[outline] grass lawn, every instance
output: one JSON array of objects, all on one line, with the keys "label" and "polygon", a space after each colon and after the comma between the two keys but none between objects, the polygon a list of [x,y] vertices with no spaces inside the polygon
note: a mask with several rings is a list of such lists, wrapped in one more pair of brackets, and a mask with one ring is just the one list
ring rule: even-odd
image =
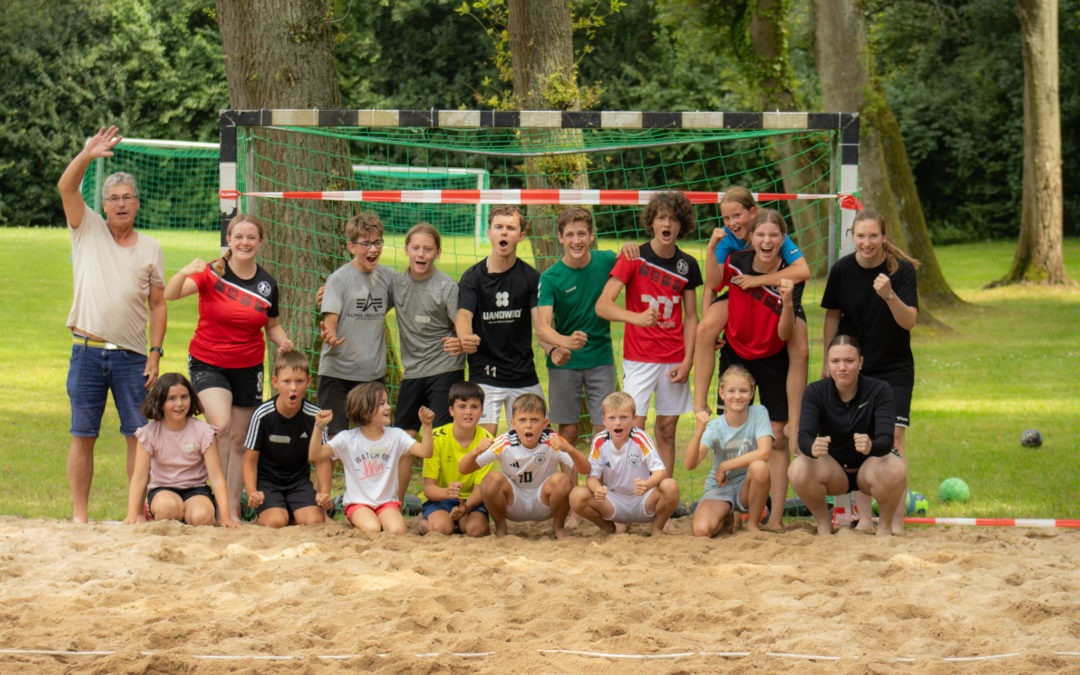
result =
[{"label": "grass lawn", "polygon": [[[1074,497],[1080,493],[1080,473],[1063,463],[1080,438],[1080,395],[1072,378],[1080,371],[1080,349],[1073,338],[1080,323],[1080,288],[1054,289],[1026,286],[984,290],[986,283],[1006,273],[1015,246],[1010,241],[942,247],[937,252],[948,279],[967,305],[934,312],[953,329],[947,332],[918,325],[914,334],[917,381],[908,441],[913,488],[930,496],[931,516],[1080,518]],[[4,228],[0,237],[9,260],[0,285],[0,318],[5,329],[0,346],[0,426],[7,441],[0,455],[0,514],[62,518],[70,515],[66,470],[69,414],[65,391],[66,363],[70,335],[64,326],[71,299],[70,249],[66,229]],[[103,423],[90,506],[93,519],[122,518],[126,496],[123,444],[117,433],[118,420],[110,404]],[[190,299],[169,305],[169,326],[162,369],[186,372],[186,346],[195,325],[195,301]],[[217,233],[153,232],[164,247],[168,275],[196,256],[209,257],[217,250]],[[455,277],[474,261],[471,238],[445,238],[442,268]],[[804,301],[809,314],[812,345],[811,374],[820,372],[820,311],[816,307],[823,283],[810,284]],[[974,498],[967,505],[942,505],[937,498],[937,485],[951,475],[967,480]],[[691,474],[677,471],[685,502],[701,493],[705,467]],[[1020,447],[1019,434],[1029,426],[1041,429],[1045,442],[1039,450]],[[1066,241],[1066,260],[1071,272],[1080,278],[1080,241]],[[679,426],[679,461],[692,426],[687,416]],[[399,269],[405,264],[398,249],[390,246],[383,261]],[[685,248],[700,255],[700,243]]]}]

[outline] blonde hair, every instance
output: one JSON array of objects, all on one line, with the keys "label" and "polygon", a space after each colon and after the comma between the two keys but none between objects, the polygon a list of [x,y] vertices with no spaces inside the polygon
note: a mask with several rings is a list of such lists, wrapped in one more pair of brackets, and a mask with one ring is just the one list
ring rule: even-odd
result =
[{"label": "blonde hair", "polygon": [[433,240],[437,250],[441,252],[441,237],[437,229],[429,223],[425,222],[418,222],[407,231],[405,238],[405,246],[409,245],[413,236],[422,234],[430,236]]},{"label": "blonde hair", "polygon": [[602,411],[605,413],[612,411],[629,408],[636,413],[636,402],[634,398],[625,392],[621,391],[616,391],[607,395],[602,402]]},{"label": "blonde hair", "polygon": [[921,265],[920,261],[914,258],[898,247],[886,235],[886,224],[883,214],[873,209],[863,209],[855,214],[851,230],[853,235],[855,225],[863,221],[872,221],[878,223],[883,237],[883,250],[885,257],[886,269],[890,275],[896,272],[899,267],[898,259],[904,259],[916,269]]},{"label": "blonde hair", "polygon": [[545,416],[547,411],[545,402],[542,397],[534,393],[526,393],[517,397],[514,401],[512,407],[512,416],[516,416],[521,413],[534,412]]},{"label": "blonde hair", "polygon": [[720,204],[731,203],[736,203],[742,206],[749,211],[757,208],[757,204],[751,192],[747,188],[739,186],[730,186],[724,192],[719,202]]},{"label": "blonde hair", "polygon": [[756,381],[752,374],[743,365],[735,364],[728,367],[721,375],[718,382],[718,390],[722,389],[726,381],[730,378],[741,378],[749,383],[752,393],[756,388]]},{"label": "blonde hair", "polygon": [[[226,237],[231,236],[235,226],[244,223],[249,223],[256,226],[259,236],[260,241],[265,240],[265,230],[263,224],[258,219],[253,216],[245,214],[239,214],[231,219],[226,228]],[[232,257],[232,250],[230,246],[220,258],[212,262],[211,266],[218,276],[224,276],[226,264]]]}]

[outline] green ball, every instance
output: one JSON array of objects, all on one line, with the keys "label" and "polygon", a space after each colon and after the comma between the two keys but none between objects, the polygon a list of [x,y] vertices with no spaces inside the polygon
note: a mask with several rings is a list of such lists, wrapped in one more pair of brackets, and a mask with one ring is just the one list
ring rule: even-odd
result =
[{"label": "green ball", "polygon": [[919,517],[923,517],[927,516],[929,508],[929,503],[927,497],[923,494],[919,492],[913,492],[909,490],[908,493],[906,508],[907,515]]},{"label": "green ball", "polygon": [[939,496],[942,501],[947,503],[954,501],[962,503],[967,503],[970,499],[970,490],[966,482],[959,478],[951,477],[943,481],[939,487]]}]

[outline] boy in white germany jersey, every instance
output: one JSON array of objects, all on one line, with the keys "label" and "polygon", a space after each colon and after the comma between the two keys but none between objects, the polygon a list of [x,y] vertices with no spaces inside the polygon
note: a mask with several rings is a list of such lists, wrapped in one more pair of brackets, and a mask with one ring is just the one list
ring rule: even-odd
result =
[{"label": "boy in white germany jersey", "polygon": [[679,490],[677,482],[670,478],[652,440],[644,430],[633,426],[636,407],[635,399],[625,392],[613,392],[604,399],[602,406],[605,430],[595,436],[589,458],[591,470],[585,486],[575,487],[570,496],[571,506],[578,515],[594,523],[607,535],[616,531],[615,523],[652,522],[652,535],[661,534],[665,525],[679,503]]},{"label": "boy in white germany jersey", "polygon": [[459,461],[459,472],[467,474],[498,460],[502,472],[490,471],[480,486],[485,507],[494,522],[496,536],[506,535],[506,521],[540,521],[552,518],[554,535],[558,540],[565,537],[565,520],[570,511],[569,496],[573,483],[568,472],[559,470],[560,463],[582,475],[589,470],[588,458],[548,427],[544,398],[529,392],[516,398],[513,403],[510,432],[499,436],[485,451],[481,446],[466,455]]}]

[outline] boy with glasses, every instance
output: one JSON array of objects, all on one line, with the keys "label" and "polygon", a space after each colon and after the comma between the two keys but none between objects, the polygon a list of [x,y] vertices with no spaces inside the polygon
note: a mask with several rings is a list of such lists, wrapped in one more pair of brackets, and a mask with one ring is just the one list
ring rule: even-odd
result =
[{"label": "boy with glasses", "polygon": [[329,431],[331,436],[346,428],[345,400],[349,391],[360,383],[375,381],[384,382],[386,371],[385,316],[394,303],[391,287],[393,271],[377,263],[382,253],[384,228],[377,214],[365,212],[352,217],[346,225],[347,247],[353,259],[333,272],[328,279],[321,303],[323,343],[320,358],[317,398],[319,408],[334,411]]}]

